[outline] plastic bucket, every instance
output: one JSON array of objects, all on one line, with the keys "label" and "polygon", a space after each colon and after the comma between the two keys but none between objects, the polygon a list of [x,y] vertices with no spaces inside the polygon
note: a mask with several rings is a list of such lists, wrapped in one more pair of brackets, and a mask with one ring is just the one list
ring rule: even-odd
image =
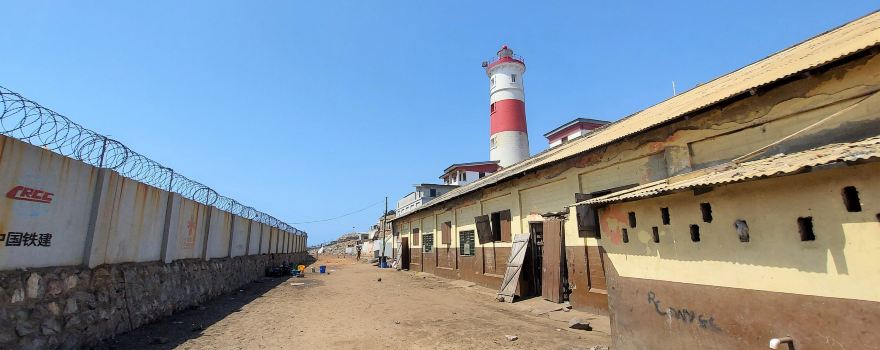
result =
[{"label": "plastic bucket", "polygon": [[326,266],[322,265],[319,268],[320,273],[322,274],[326,273]]}]

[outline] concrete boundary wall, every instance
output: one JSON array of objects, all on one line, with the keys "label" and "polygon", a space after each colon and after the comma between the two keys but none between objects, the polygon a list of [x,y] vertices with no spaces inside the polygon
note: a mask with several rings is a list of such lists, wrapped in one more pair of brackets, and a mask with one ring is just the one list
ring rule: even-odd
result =
[{"label": "concrete boundary wall", "polygon": [[227,257],[229,253],[229,246],[231,239],[233,215],[213,207],[211,209],[210,222],[208,242],[207,258],[212,258]]},{"label": "concrete boundary wall", "polygon": [[0,270],[53,266],[76,265],[81,264],[89,223],[89,217],[99,170],[89,165],[22,142],[0,135],[0,190],[6,194],[0,201]]},{"label": "concrete boundary wall", "polygon": [[266,254],[270,253],[270,242],[271,244],[270,235],[270,226],[263,224],[261,227],[261,243],[260,254]]},{"label": "concrete boundary wall", "polygon": [[248,247],[248,255],[255,255],[260,253],[261,233],[261,223],[251,220],[250,219],[249,224],[250,228],[248,233],[250,237]]},{"label": "concrete boundary wall", "polygon": [[0,199],[0,271],[23,268],[82,265],[92,268],[104,264],[160,261],[168,263],[181,259],[210,259],[259,254],[305,252],[304,245],[290,244],[298,235],[223,211],[123,176],[112,170],[98,168],[0,134],[0,188],[7,195]]},{"label": "concrete boundary wall", "polygon": [[232,238],[230,242],[229,252],[228,256],[233,257],[240,256],[248,254],[247,247],[249,237],[248,236],[250,225],[250,220],[244,218],[239,216],[234,216],[232,226]]}]

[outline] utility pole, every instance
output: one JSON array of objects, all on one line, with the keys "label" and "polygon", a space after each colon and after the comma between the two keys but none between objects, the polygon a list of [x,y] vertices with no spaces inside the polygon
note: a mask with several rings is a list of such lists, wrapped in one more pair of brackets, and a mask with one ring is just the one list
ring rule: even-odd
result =
[{"label": "utility pole", "polygon": [[385,200],[385,208],[383,212],[381,232],[382,232],[382,250],[380,256],[380,262],[379,266],[382,267],[383,261],[387,267],[387,262],[385,258],[385,253],[386,249],[385,244],[385,238],[386,220],[388,209],[388,198],[386,195]]}]

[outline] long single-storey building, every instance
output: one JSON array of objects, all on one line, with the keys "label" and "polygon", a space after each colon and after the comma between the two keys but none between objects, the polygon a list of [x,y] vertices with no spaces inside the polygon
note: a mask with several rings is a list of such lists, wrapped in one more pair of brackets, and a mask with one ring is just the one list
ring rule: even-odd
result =
[{"label": "long single-storey building", "polygon": [[[876,148],[880,124],[880,13],[872,13],[704,84],[447,193],[392,221],[395,235],[400,235],[404,268],[499,288],[515,235],[529,233],[529,243],[516,295],[535,296],[558,302],[569,300],[574,308],[611,315],[615,349],[745,348],[766,347],[771,339],[794,340],[798,349],[867,348],[880,344],[880,334],[870,329],[880,321],[880,265],[872,259],[880,250],[879,170],[870,153]],[[822,153],[847,154],[846,149],[858,149],[861,155],[821,158]],[[858,202],[859,212],[847,210],[854,202]],[[802,173],[815,167],[829,170]]]}]

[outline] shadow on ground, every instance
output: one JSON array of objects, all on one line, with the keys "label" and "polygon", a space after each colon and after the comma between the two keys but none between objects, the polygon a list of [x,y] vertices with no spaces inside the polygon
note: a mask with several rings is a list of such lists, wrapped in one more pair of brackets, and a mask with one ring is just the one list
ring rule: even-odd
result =
[{"label": "shadow on ground", "polygon": [[[112,339],[107,339],[92,349],[174,349],[190,339],[194,339],[202,336],[205,329],[234,313],[242,311],[242,307],[261,297],[267,292],[279,285],[290,282],[299,282],[297,278],[285,276],[283,277],[262,277],[237,289],[230,293],[222,294],[200,305],[194,306],[186,310],[177,312],[170,316],[141,327]],[[316,260],[311,256],[303,264],[310,265]],[[308,284],[320,284],[317,280]]]}]

